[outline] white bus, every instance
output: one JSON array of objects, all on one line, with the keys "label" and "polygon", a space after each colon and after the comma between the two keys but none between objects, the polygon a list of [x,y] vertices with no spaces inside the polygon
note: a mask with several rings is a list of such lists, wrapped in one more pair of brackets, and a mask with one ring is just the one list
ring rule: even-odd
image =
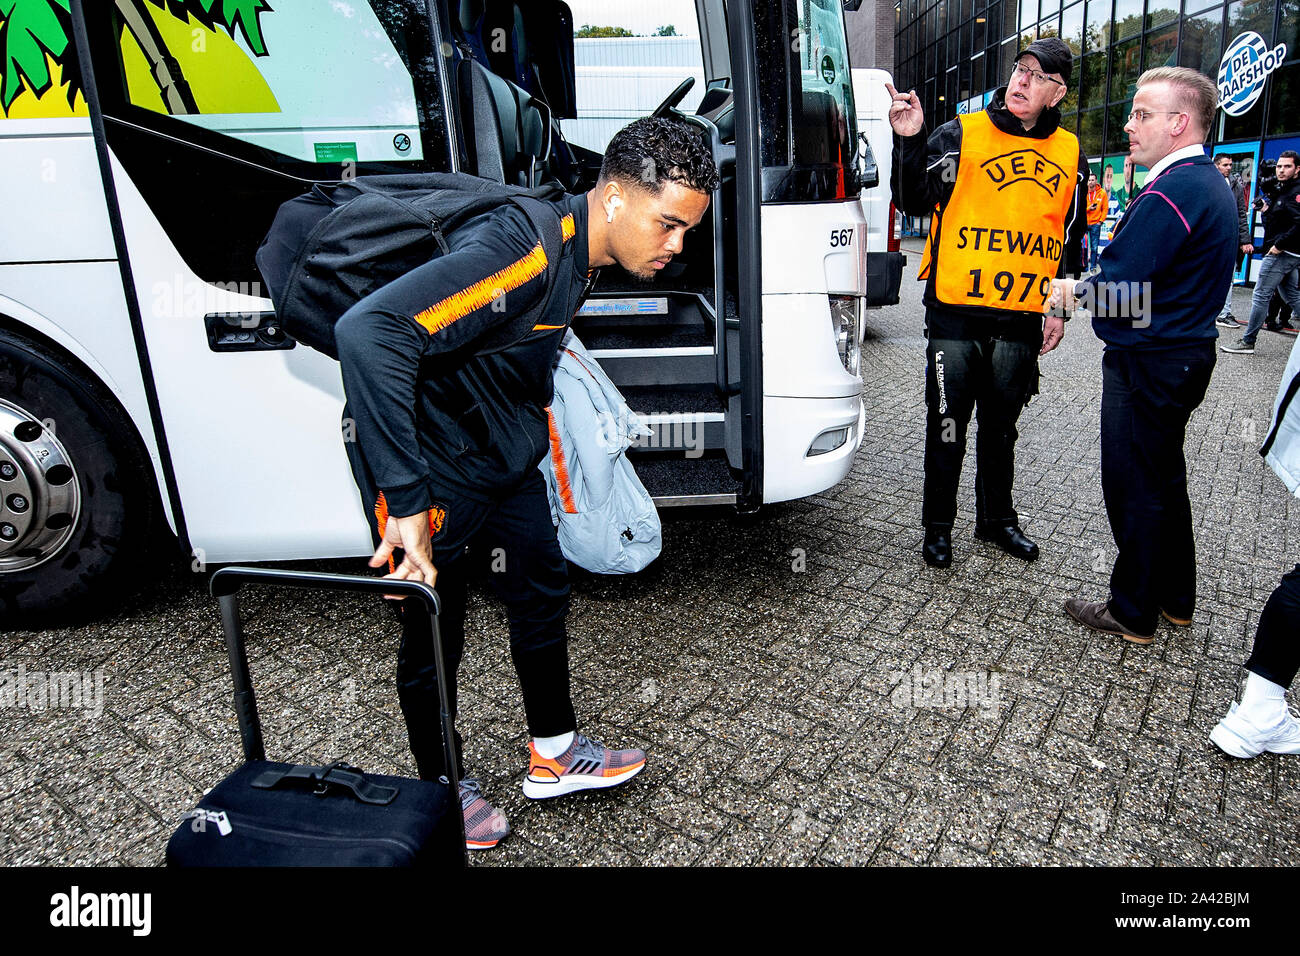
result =
[{"label": "white bus", "polygon": [[[572,13],[558,0],[376,0],[264,2],[17,0],[8,7],[23,29],[0,27],[0,49],[9,68],[0,91],[0,302],[0,618],[37,625],[70,612],[95,613],[127,587],[161,533],[202,564],[354,556],[371,553],[367,521],[347,465],[340,435],[342,388],[337,364],[283,334],[255,267],[254,253],[280,204],[318,182],[371,173],[454,170],[525,184],[557,179],[573,193],[592,185],[605,142],[580,136]],[[687,248],[652,288],[607,268],[573,327],[638,411],[650,416],[656,435],[633,453],[638,472],[660,505],[730,503],[743,510],[820,492],[844,478],[863,435],[859,346],[868,267],[859,139],[839,0],[768,0],[754,3],[668,2],[677,32],[699,55],[687,74],[704,80],[684,114],[711,138],[724,182]],[[671,113],[691,90],[668,75],[653,96]],[[635,23],[643,4],[602,4],[603,24]]]}]

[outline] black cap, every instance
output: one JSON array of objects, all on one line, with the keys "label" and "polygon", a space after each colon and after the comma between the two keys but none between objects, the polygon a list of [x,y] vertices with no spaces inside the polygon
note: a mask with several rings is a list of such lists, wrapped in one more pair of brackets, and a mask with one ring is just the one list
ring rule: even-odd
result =
[{"label": "black cap", "polygon": [[1049,74],[1059,74],[1067,85],[1070,79],[1073,55],[1066,43],[1057,37],[1049,37],[1036,40],[1018,54],[1016,60],[1027,55],[1032,55],[1038,59],[1042,71]]}]

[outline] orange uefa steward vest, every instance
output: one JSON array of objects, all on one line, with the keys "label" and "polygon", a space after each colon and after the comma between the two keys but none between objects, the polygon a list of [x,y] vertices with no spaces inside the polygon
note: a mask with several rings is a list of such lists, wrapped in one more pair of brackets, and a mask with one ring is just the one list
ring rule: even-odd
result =
[{"label": "orange uefa steward vest", "polygon": [[1074,198],[1078,171],[1079,145],[1076,135],[1059,128],[1044,140],[1014,136],[1000,131],[985,112],[960,115],[962,141],[956,181],[949,201],[944,209],[935,208],[918,278],[928,279],[932,260],[940,262],[934,281],[934,295],[945,304],[996,308],[1021,312],[1042,312],[1050,294],[1050,282],[1057,274],[1063,251],[1066,218]]}]

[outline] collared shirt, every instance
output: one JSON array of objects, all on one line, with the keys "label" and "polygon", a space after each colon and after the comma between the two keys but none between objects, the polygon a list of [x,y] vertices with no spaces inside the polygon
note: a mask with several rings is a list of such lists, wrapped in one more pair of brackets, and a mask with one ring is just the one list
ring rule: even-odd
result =
[{"label": "collared shirt", "polygon": [[1172,164],[1180,160],[1198,157],[1206,155],[1201,144],[1185,146],[1168,154],[1150,168],[1149,174],[1144,188]]}]

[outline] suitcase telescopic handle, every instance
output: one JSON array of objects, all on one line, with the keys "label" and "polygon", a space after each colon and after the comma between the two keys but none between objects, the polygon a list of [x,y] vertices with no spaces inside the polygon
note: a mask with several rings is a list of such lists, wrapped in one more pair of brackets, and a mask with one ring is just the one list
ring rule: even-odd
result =
[{"label": "suitcase telescopic handle", "polygon": [[395,594],[417,599],[425,605],[430,617],[447,775],[455,798],[459,781],[455,748],[454,723],[450,712],[448,688],[438,621],[440,602],[433,588],[421,582],[403,580],[312,572],[231,566],[216,570],[210,582],[210,591],[219,601],[235,691],[234,701],[246,760],[265,760],[265,750],[248,665],[236,595],[243,585],[270,586],[360,592],[381,595]]}]

